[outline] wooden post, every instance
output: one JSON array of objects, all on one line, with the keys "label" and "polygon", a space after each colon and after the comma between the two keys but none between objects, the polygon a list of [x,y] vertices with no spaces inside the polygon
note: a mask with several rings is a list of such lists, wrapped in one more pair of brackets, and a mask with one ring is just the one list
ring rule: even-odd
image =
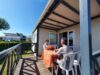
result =
[{"label": "wooden post", "polygon": [[39,26],[37,29],[37,46],[36,57],[36,58],[38,62],[38,58],[39,46]]}]

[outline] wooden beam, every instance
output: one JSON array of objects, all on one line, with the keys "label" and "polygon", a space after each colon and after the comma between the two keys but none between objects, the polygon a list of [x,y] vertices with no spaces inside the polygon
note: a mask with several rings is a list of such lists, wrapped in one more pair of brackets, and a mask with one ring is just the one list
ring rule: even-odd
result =
[{"label": "wooden beam", "polygon": [[[68,26],[62,28],[61,30],[67,28],[80,24],[80,22],[79,22],[72,24]],[[100,15],[98,15],[93,17],[90,19],[94,20],[98,18],[100,18]]]},{"label": "wooden beam", "polygon": [[60,27],[59,27],[51,25],[47,25],[43,24],[42,26],[48,26],[56,28],[62,28]]},{"label": "wooden beam", "polygon": [[44,27],[39,27],[42,28],[52,30],[57,31],[57,29],[55,29]]},{"label": "wooden beam", "polygon": [[61,27],[62,29],[63,26],[53,24],[51,23],[45,22],[43,23],[48,24],[54,26]]},{"label": "wooden beam", "polygon": [[39,34],[40,36],[39,26],[37,29],[37,39],[36,50],[36,58],[37,62],[38,60],[39,52],[38,54],[39,50],[39,36],[40,38]]},{"label": "wooden beam", "polygon": [[96,0],[99,5],[100,7],[100,0]]},{"label": "wooden beam", "polygon": [[61,24],[65,26],[68,24],[61,22],[60,22],[50,18],[47,18],[47,20],[48,20]]},{"label": "wooden beam", "polygon": [[52,12],[53,14],[62,18],[66,20],[70,21],[74,23],[76,23],[76,21],[70,19],[64,16],[59,14],[60,13]]},{"label": "wooden beam", "polygon": [[40,26],[43,27],[54,29],[59,29],[61,28],[57,28],[48,26]]},{"label": "wooden beam", "polygon": [[50,15],[52,11],[56,9],[56,7],[63,1],[61,0],[54,0],[53,4],[51,6],[43,18],[38,25],[41,25],[45,20],[46,19],[47,19],[49,15]]},{"label": "wooden beam", "polygon": [[74,26],[79,24],[79,22],[72,24],[68,26],[66,26],[62,28],[61,29],[61,30],[64,29]]},{"label": "wooden beam", "polygon": [[[50,23],[48,24],[54,25],[56,24],[52,24]],[[70,24],[66,24],[65,26],[69,25]],[[44,23],[46,23],[45,21]]]},{"label": "wooden beam", "polygon": [[92,17],[92,20],[99,18],[100,18],[100,15],[99,15]]},{"label": "wooden beam", "polygon": [[74,12],[79,15],[79,11],[78,11],[73,7],[69,4],[63,0],[62,3],[64,5]]}]

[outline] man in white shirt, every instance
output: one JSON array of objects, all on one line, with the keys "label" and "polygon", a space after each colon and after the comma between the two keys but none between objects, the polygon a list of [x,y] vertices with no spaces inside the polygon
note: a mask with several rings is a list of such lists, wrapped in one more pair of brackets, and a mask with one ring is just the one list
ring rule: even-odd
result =
[{"label": "man in white shirt", "polygon": [[[57,59],[57,62],[59,66],[61,66],[61,67],[67,67],[67,66],[65,66],[68,63],[64,64],[65,60],[63,59],[64,55],[69,54],[69,53],[73,53],[73,51],[67,46],[67,41],[66,38],[63,37],[61,40],[61,45],[63,46],[58,49],[57,48],[56,55],[58,55],[59,59]],[[67,59],[67,58],[66,58]],[[69,61],[69,60],[68,61]],[[68,66],[69,66],[69,65]]]},{"label": "man in white shirt", "polygon": [[63,55],[69,52],[70,50],[67,45],[67,41],[66,38],[63,37],[61,40],[61,45],[63,46],[56,50],[58,51],[56,53],[59,57],[59,55]]}]

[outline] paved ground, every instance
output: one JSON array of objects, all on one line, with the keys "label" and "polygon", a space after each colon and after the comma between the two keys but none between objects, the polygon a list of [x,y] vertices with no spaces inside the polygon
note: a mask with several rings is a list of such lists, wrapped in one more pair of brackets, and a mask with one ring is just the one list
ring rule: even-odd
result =
[{"label": "paved ground", "polygon": [[39,60],[37,63],[33,58],[33,57],[29,58],[25,58],[24,57],[22,66],[21,70],[20,75],[52,75],[50,71],[44,66],[46,65],[44,65],[42,60]]}]

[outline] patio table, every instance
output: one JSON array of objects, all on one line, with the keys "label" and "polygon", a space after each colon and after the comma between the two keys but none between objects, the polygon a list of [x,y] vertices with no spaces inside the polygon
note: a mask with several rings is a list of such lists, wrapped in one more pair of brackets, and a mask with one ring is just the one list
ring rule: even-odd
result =
[{"label": "patio table", "polygon": [[44,50],[43,55],[42,53],[42,58],[44,63],[47,68],[53,67],[54,66],[53,62],[54,63],[55,60],[56,62],[57,56],[55,51],[48,50]]}]

